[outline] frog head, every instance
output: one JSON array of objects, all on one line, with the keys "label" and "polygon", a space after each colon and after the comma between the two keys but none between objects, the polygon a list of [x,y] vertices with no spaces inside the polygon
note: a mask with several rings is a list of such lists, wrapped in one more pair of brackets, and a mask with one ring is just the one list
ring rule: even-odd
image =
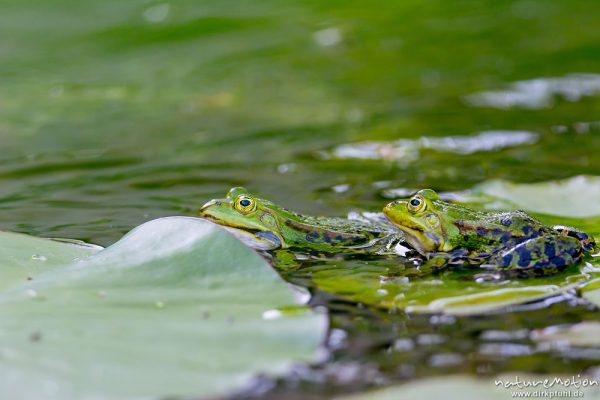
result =
[{"label": "frog head", "polygon": [[230,190],[225,199],[214,199],[205,204],[199,211],[200,217],[214,222],[228,230],[235,236],[250,247],[261,250],[270,250],[286,246],[279,227],[277,215],[277,206],[266,200],[258,198],[251,194],[244,188],[237,187]]},{"label": "frog head", "polygon": [[437,193],[429,188],[419,191],[408,200],[397,200],[386,205],[383,211],[385,215],[391,222],[405,233],[407,243],[422,254],[439,251],[448,251],[452,249],[451,236],[458,234],[458,229],[453,222],[452,218],[446,213],[444,206],[445,202],[439,200]]}]

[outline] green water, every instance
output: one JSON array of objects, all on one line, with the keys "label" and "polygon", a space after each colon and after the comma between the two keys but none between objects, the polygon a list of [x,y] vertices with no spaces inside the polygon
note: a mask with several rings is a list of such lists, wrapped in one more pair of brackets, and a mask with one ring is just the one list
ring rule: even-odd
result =
[{"label": "green water", "polygon": [[[600,239],[600,29],[597,21],[600,5],[590,1],[416,1],[388,2],[344,1],[80,1],[4,1],[0,4],[0,228],[38,236],[73,238],[107,246],[135,226],[161,216],[192,215],[208,199],[222,197],[230,187],[241,185],[290,209],[316,215],[346,215],[349,211],[379,210],[392,197],[426,186],[484,208],[526,208],[548,223],[574,224]],[[384,355],[402,325],[411,338],[436,329],[427,319],[410,325],[387,314],[400,289],[393,281],[399,273],[393,266],[331,261],[293,279],[326,292],[314,298],[331,312],[332,323],[350,338],[339,353],[333,344],[328,347],[331,362],[315,365],[319,377],[351,358],[375,367],[382,379],[335,389],[339,392],[363,389],[375,382],[387,383],[435,375],[435,368],[413,369],[428,355],[443,352],[434,346],[408,360]],[[596,364],[599,356],[568,359],[553,351],[528,357],[522,352],[518,361],[507,361],[501,352],[497,364],[476,363],[482,343],[464,327],[472,323],[467,318],[439,334],[454,336],[444,342],[472,357],[449,365],[475,375],[516,369],[537,372],[578,372]],[[551,310],[556,325],[599,319],[586,305],[570,304],[568,296]],[[484,131],[529,132],[525,142],[476,151],[471,147],[486,141],[472,138]],[[525,330],[547,327],[547,318],[529,318],[526,312],[523,317],[502,316],[480,329],[497,330],[521,324]],[[478,285],[459,273],[441,276],[444,290],[428,292],[421,298],[427,300]],[[560,286],[595,276],[576,267],[564,274],[534,283]],[[388,280],[383,310],[357,307],[352,301],[381,306],[377,292],[382,274]],[[273,391],[296,388],[293,372]],[[466,146],[460,138],[439,144],[428,138],[468,137]],[[371,153],[354,143],[378,141]],[[320,386],[300,371],[312,391]],[[459,149],[447,150],[458,141]],[[517,288],[528,284],[510,282]]]},{"label": "green water", "polygon": [[[112,243],[130,228],[159,215],[192,214],[200,204],[238,183],[301,212],[342,215],[352,208],[380,208],[383,202],[372,182],[389,181],[392,187],[433,187],[439,190],[461,190],[487,179],[501,177],[516,181],[540,181],[582,174],[600,175],[594,155],[600,144],[598,133],[555,135],[551,127],[594,121],[600,107],[600,98],[593,96],[570,102],[558,99],[553,107],[538,110],[477,108],[465,105],[461,97],[481,90],[497,90],[514,81],[600,71],[600,60],[595,5],[588,2],[533,1],[507,2],[387,2],[373,6],[365,2],[292,2],[180,1],[172,3],[102,1],[2,2],[0,129],[3,152],[0,174],[3,228],[42,235],[82,238],[100,244]],[[531,130],[542,135],[537,145],[465,157],[427,154],[407,167],[383,162],[321,161],[314,152],[349,142],[469,134],[489,129]],[[317,44],[314,34],[327,29],[338,30],[339,42],[331,47]],[[159,4],[169,4],[163,21],[150,24],[143,12],[165,13]],[[351,191],[339,195],[329,190],[336,184],[353,184]],[[292,163],[294,168],[286,174],[278,173],[278,165]]]}]

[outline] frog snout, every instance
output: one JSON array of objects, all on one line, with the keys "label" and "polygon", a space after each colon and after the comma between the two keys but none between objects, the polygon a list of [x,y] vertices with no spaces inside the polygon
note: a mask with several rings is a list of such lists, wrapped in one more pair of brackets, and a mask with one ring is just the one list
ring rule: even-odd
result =
[{"label": "frog snout", "polygon": [[401,200],[397,200],[387,204],[384,208],[384,213],[389,213],[395,211],[397,211],[402,204],[407,202]]},{"label": "frog snout", "polygon": [[200,208],[199,213],[202,214],[209,208],[213,206],[220,206],[221,204],[221,202],[213,199],[214,200],[211,200],[205,204]]}]

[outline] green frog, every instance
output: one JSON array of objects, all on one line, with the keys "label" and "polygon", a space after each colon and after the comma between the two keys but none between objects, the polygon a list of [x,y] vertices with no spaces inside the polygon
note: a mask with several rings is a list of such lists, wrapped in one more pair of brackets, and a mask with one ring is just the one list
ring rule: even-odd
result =
[{"label": "green frog", "polygon": [[592,251],[595,246],[594,240],[587,234],[577,229],[563,226],[549,226],[520,210],[511,212],[487,212],[474,210],[467,207],[440,200],[435,191],[429,189],[419,191],[407,201],[399,200],[387,204],[384,209],[384,215],[396,226],[404,232],[406,242],[426,258],[422,265],[433,270],[455,265],[479,265],[519,276],[538,276],[556,273],[581,260],[585,251]]},{"label": "green frog", "polygon": [[296,249],[308,250],[316,252],[337,253],[345,250],[372,253],[392,253],[404,236],[380,213],[353,214],[349,218],[329,217],[317,217],[302,215],[279,206],[270,201],[255,196],[242,187],[237,187],[230,190],[225,199],[214,199],[205,204],[199,211],[200,217],[221,225],[247,245],[257,250]]}]

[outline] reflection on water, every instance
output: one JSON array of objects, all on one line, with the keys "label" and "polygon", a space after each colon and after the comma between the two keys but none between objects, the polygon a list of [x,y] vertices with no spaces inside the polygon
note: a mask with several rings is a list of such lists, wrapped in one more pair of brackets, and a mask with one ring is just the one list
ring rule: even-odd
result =
[{"label": "reflection on water", "polygon": [[496,130],[480,132],[478,135],[466,136],[431,137],[425,136],[415,140],[403,139],[391,142],[366,142],[341,145],[332,150],[331,155],[338,158],[346,159],[372,159],[391,160],[406,163],[417,160],[419,156],[419,150],[430,149],[438,151],[465,155],[480,152],[488,152],[535,143],[538,137],[535,133],[524,131],[504,131]]},{"label": "reflection on water", "polygon": [[506,90],[491,91],[478,93],[463,97],[467,103],[474,106],[504,109],[519,107],[531,109],[551,108],[555,103],[555,99],[560,98],[572,102],[578,101],[583,97],[597,95],[600,91],[600,74],[572,74],[564,77],[554,78],[541,78],[515,82]]}]

